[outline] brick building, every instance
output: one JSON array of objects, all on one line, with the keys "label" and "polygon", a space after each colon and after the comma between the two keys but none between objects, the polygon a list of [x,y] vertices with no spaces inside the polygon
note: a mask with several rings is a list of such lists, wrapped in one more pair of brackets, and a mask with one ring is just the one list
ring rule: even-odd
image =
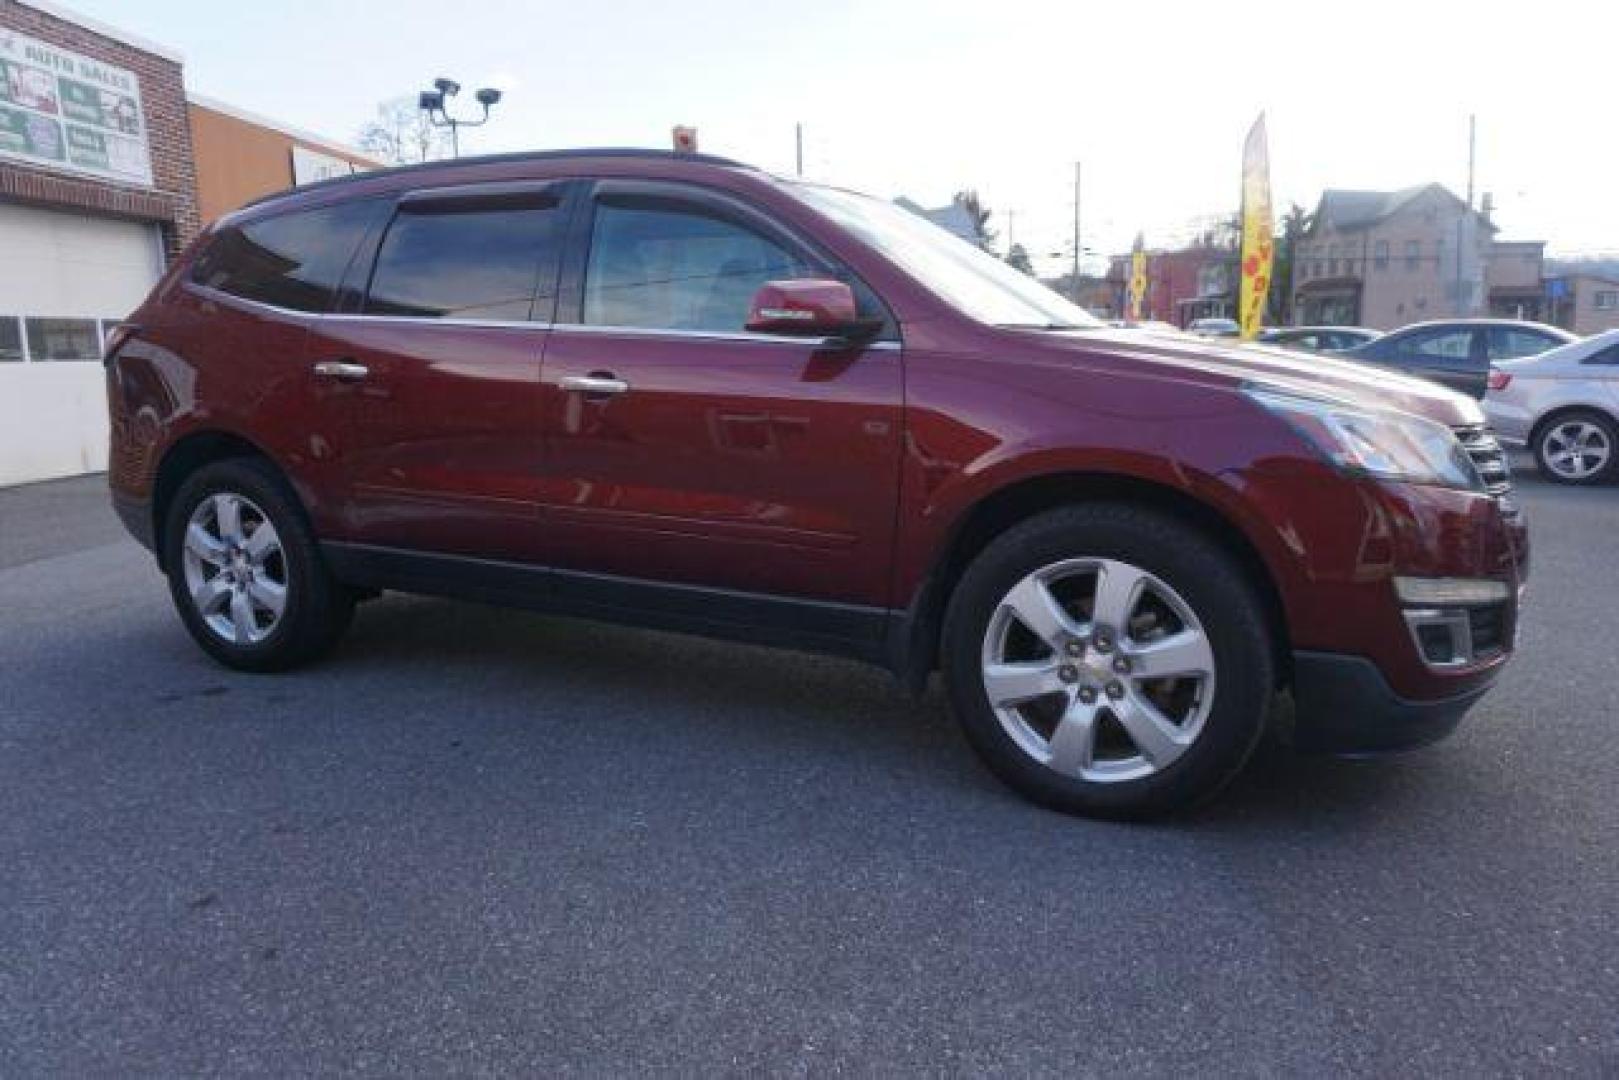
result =
[{"label": "brick building", "polygon": [[[101,352],[109,328],[138,306],[167,265],[203,226],[199,189],[209,204],[209,218],[245,200],[332,172],[375,164],[346,149],[209,102],[188,102],[179,53],[42,0],[0,0],[0,485],[104,469],[107,425]],[[194,129],[205,146],[199,155]]]},{"label": "brick building", "polygon": [[[1196,244],[1179,250],[1152,250],[1147,253],[1147,287],[1142,307],[1142,320],[1163,322],[1184,328],[1196,319],[1208,317],[1232,317],[1236,309],[1236,289],[1238,278],[1238,253],[1234,248],[1217,244]],[[1107,277],[1114,300],[1114,310],[1127,311],[1126,293],[1132,255],[1113,255]]]},{"label": "brick building", "polygon": [[170,259],[199,229],[192,155],[180,57],[172,51],[43,2],[0,0],[0,332],[0,483],[87,471],[104,466],[106,430],[103,373],[97,360],[107,328],[138,304]]}]

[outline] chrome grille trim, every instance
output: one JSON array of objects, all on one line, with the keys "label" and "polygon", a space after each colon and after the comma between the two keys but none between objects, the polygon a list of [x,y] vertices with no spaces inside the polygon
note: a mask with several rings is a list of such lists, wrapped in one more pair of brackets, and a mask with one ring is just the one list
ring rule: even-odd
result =
[{"label": "chrome grille trim", "polygon": [[1484,425],[1470,425],[1454,428],[1456,437],[1472,460],[1483,481],[1488,492],[1494,496],[1503,496],[1511,490],[1510,470],[1506,454],[1492,430]]}]

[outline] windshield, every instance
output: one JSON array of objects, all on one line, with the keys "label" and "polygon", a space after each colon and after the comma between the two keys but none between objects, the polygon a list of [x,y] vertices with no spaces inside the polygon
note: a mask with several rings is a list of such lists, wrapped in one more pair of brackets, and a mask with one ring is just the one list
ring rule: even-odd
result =
[{"label": "windshield", "polygon": [[1097,328],[1105,325],[1079,307],[999,259],[898,205],[838,189],[796,182],[790,188],[805,201],[865,241],[964,314],[987,324],[1045,329]]}]

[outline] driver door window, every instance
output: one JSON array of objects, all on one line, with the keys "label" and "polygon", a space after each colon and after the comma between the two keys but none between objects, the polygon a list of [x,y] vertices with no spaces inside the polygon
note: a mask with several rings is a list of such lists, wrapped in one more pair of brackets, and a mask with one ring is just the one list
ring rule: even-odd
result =
[{"label": "driver door window", "polygon": [[815,276],[802,260],[758,233],[697,207],[650,200],[601,201],[596,210],[585,277],[583,322],[595,326],[693,331],[742,332],[753,295],[765,282]]}]

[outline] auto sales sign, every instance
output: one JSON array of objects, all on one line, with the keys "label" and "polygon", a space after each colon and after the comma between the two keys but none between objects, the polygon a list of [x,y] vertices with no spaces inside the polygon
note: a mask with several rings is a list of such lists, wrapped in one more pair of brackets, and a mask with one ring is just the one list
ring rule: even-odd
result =
[{"label": "auto sales sign", "polygon": [[0,27],[0,156],[41,166],[92,175],[111,180],[148,186],[152,183],[150,155],[138,81],[133,73]]}]

